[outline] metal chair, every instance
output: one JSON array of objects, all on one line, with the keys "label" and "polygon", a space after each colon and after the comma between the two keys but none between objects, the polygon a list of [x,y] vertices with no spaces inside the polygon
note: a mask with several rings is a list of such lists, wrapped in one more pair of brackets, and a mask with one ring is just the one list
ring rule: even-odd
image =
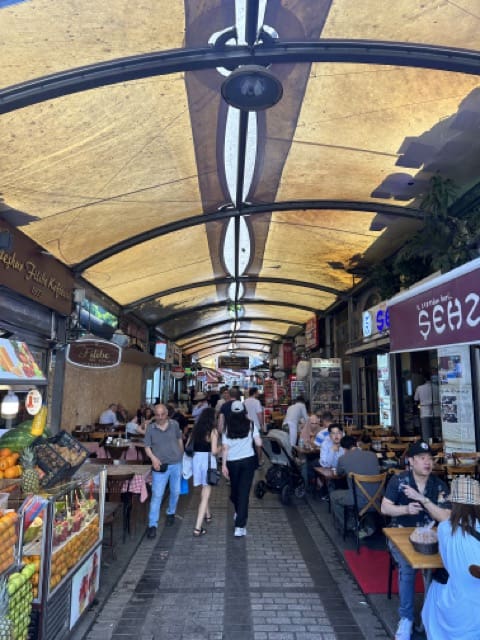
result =
[{"label": "metal chair", "polygon": [[383,519],[381,511],[381,503],[384,493],[387,476],[386,472],[374,475],[364,475],[351,472],[348,475],[353,494],[353,506],[344,506],[344,538],[346,537],[348,518],[349,513],[353,513],[355,523],[356,545],[357,554],[360,548],[360,531],[361,525],[367,516],[372,514],[379,516]]},{"label": "metal chair", "polygon": [[[115,557],[115,549],[113,533],[113,528],[116,517],[122,506],[122,519],[123,541],[125,543],[127,531],[130,535],[130,516],[132,504],[131,494],[128,490],[129,483],[134,476],[133,472],[122,474],[107,476],[107,492],[104,515],[104,528],[108,527],[110,531],[109,544],[104,541],[105,546],[109,546],[112,552],[112,556]],[[124,490],[124,483],[128,483],[126,492]]]}]

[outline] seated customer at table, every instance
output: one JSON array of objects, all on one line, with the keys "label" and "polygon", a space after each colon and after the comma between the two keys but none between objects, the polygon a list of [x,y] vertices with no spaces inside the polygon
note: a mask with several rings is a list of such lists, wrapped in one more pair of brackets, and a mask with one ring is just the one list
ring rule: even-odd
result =
[{"label": "seated customer at table", "polygon": [[138,423],[138,419],[135,415],[125,426],[127,438],[129,436],[144,436],[146,429],[146,423]]},{"label": "seated customer at table", "polygon": [[428,590],[422,612],[422,616],[428,640],[450,640],[455,637],[464,640],[477,640],[480,636],[480,619],[478,611],[480,600],[480,580],[469,573],[469,566],[473,564],[480,565],[480,483],[472,478],[461,476],[452,480],[450,500],[452,507],[449,520],[441,522],[438,527],[439,550],[445,567],[449,576],[446,584],[442,584],[434,580]]},{"label": "seated customer at table", "polygon": [[99,418],[99,424],[104,425],[109,425],[113,426],[119,424],[116,413],[117,407],[117,403],[112,403],[106,410],[102,412]]},{"label": "seated customer at table", "polygon": [[323,442],[320,449],[320,456],[319,460],[320,466],[330,468],[336,468],[339,457],[343,455],[344,451],[340,444],[340,442],[344,434],[342,425],[335,423],[329,425],[328,430],[328,437]]},{"label": "seated customer at table", "polygon": [[[380,473],[378,460],[375,454],[371,451],[362,450],[357,447],[355,438],[347,435],[341,439],[340,444],[344,451],[343,455],[339,457],[337,465],[337,475],[347,475],[351,472],[364,475],[376,475]],[[339,489],[335,490],[330,493],[330,500],[334,517],[341,526],[343,524],[344,506],[354,504],[353,491],[351,485],[351,479],[348,478],[349,489]],[[363,528],[360,532],[360,537],[366,537],[372,535],[375,531],[375,514],[367,514],[364,520]],[[358,497],[358,505],[359,509],[363,508],[367,503],[367,499],[361,493]],[[372,496],[378,487],[372,486],[369,491]]]},{"label": "seated customer at table", "polygon": [[334,417],[330,410],[321,412],[320,417],[321,429],[317,433],[314,441],[316,446],[320,448],[324,441],[329,437],[329,433],[328,429],[330,425],[334,423]]},{"label": "seated customer at table", "polygon": [[[407,455],[410,469],[392,477],[387,486],[381,507],[382,513],[391,517],[390,526],[399,526],[408,527],[425,526],[434,521],[443,521],[448,519],[450,515],[449,505],[447,501],[448,489],[444,482],[432,474],[433,464],[432,451],[426,442],[416,442],[409,449]],[[412,631],[414,616],[415,576],[416,572],[400,553],[397,548],[389,543],[390,551],[398,566],[399,612],[400,619],[394,640],[410,640]]]},{"label": "seated customer at table", "polygon": [[321,428],[321,424],[320,419],[316,414],[311,414],[306,422],[300,432],[299,439],[299,444],[303,443],[304,446],[311,447],[315,446],[315,437]]}]

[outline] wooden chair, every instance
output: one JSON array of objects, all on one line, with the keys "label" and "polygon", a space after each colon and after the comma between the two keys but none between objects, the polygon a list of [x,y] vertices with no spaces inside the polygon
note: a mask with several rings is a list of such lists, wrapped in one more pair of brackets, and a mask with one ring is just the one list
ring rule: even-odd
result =
[{"label": "wooden chair", "polygon": [[450,465],[446,467],[446,474],[449,480],[451,480],[455,477],[464,475],[465,476],[469,476],[473,478],[477,477],[477,464],[469,464],[467,465]]},{"label": "wooden chair", "polygon": [[381,503],[384,493],[387,476],[386,472],[374,475],[364,475],[351,472],[348,475],[352,490],[354,503],[352,508],[348,506],[344,508],[344,539],[346,535],[349,512],[353,512],[355,523],[356,544],[357,554],[360,550],[360,528],[367,515],[374,514],[383,518],[381,511]]},{"label": "wooden chair", "polygon": [[398,442],[401,443],[411,444],[420,440],[421,440],[421,436],[417,435],[415,436],[398,436],[397,439]]},{"label": "wooden chair", "polygon": [[387,454],[392,452],[399,462],[399,465],[404,466],[405,462],[405,456],[408,449],[408,443],[402,443],[388,442],[386,444]]},{"label": "wooden chair", "polygon": [[145,447],[143,446],[135,446],[136,453],[137,457],[137,461],[143,464],[149,465],[151,462],[150,458],[148,457],[145,451]]},{"label": "wooden chair", "polygon": [[480,461],[480,452],[453,452],[452,455],[455,465],[463,465],[474,464]]}]

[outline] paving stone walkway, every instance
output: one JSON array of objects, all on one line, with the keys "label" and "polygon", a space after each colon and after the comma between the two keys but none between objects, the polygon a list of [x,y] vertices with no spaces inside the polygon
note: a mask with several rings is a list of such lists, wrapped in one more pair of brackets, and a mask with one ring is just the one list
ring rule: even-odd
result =
[{"label": "paving stone walkway", "polygon": [[261,501],[251,496],[247,538],[233,538],[233,511],[228,498],[228,486],[223,481],[213,492],[212,506],[213,520],[208,526],[208,534],[198,539],[192,535],[198,500],[196,493],[181,497],[174,527],[165,528],[163,513],[156,540],[144,540],[84,640],[125,640],[130,637],[139,640],[385,640],[390,637],[343,564],[341,556],[319,525],[318,516],[306,501],[297,501],[292,506],[283,507],[277,495],[267,493]]}]

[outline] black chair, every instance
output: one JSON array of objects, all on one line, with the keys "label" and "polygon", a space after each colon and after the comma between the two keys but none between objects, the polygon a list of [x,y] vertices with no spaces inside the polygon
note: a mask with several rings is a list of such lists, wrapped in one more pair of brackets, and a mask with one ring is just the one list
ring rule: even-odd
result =
[{"label": "black chair", "polygon": [[115,557],[115,546],[114,542],[113,529],[117,514],[122,510],[122,519],[123,541],[125,544],[127,532],[130,534],[130,516],[132,505],[132,498],[127,486],[127,491],[124,491],[125,482],[129,484],[134,476],[133,472],[122,474],[107,476],[107,500],[105,504],[103,526],[109,528],[109,543],[106,543],[104,538],[104,545],[110,547],[113,557]]},{"label": "black chair", "polygon": [[354,520],[354,527],[356,538],[356,549],[358,554],[360,549],[360,532],[361,526],[366,518],[372,515],[383,518],[381,511],[381,503],[384,493],[387,476],[386,472],[374,475],[364,475],[351,472],[348,475],[352,490],[354,503],[344,507],[344,540],[347,532],[348,515],[352,512]]}]

